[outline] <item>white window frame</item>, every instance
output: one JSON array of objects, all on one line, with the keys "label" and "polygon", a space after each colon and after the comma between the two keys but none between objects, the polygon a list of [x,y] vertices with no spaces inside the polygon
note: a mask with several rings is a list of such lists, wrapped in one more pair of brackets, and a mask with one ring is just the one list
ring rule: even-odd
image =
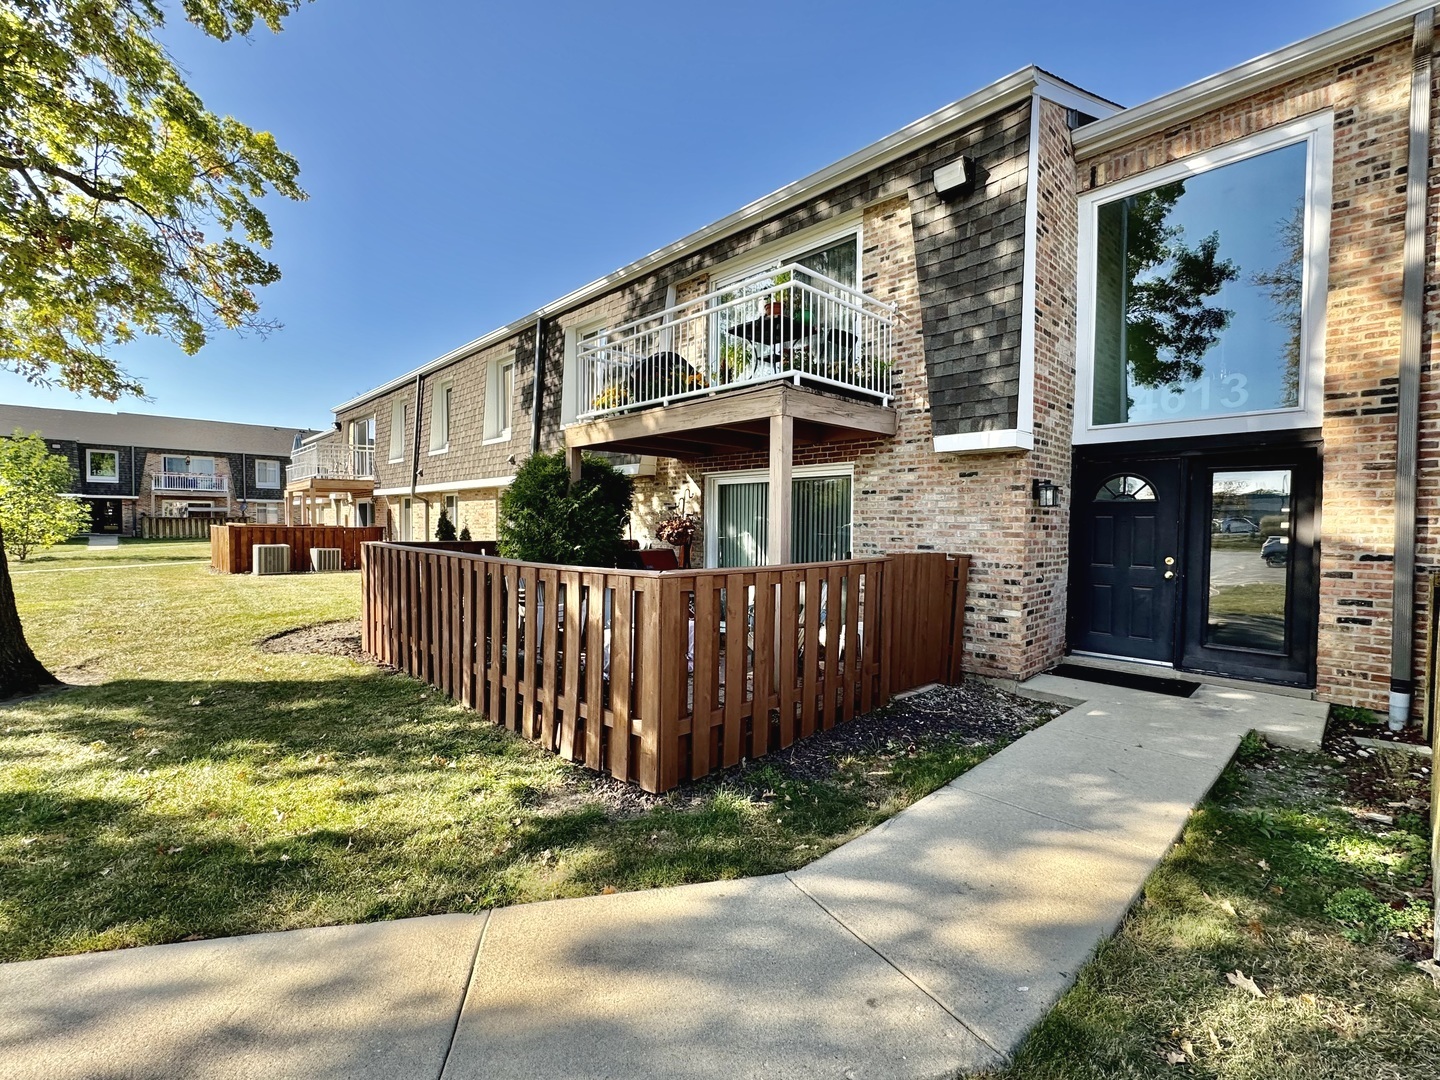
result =
[{"label": "white window frame", "polygon": [[[1086,193],[1079,198],[1077,353],[1073,442],[1080,444],[1111,443],[1153,439],[1300,429],[1319,427],[1322,421],[1326,303],[1332,202],[1333,111],[1329,110],[1279,126]],[[1298,403],[1295,407],[1249,411],[1199,419],[1162,420],[1143,423],[1093,424],[1094,354],[1097,233],[1099,206],[1176,180],[1191,177],[1283,147],[1302,143],[1307,145],[1304,286],[1301,313],[1301,371]]]},{"label": "white window frame", "polygon": [[401,398],[391,401],[389,442],[387,459],[389,463],[403,462],[405,454],[407,402]]},{"label": "white window frame", "polygon": [[[511,440],[513,428],[515,377],[517,366],[514,356],[496,358],[488,365],[486,381],[486,398],[485,423],[483,443],[487,444],[505,442]],[[503,384],[503,372],[508,368],[511,372],[511,396],[509,401],[504,403],[508,422],[502,428],[500,424],[501,400],[500,388]]]},{"label": "white window frame", "polygon": [[[606,327],[611,321],[601,318],[578,323],[565,329],[561,403],[561,427],[575,423],[579,412],[578,393],[579,384],[578,361],[578,344],[581,339]],[[673,288],[667,300],[667,307],[673,306]]]},{"label": "white window frame", "polygon": [[[161,454],[162,473],[173,475],[202,475],[211,476],[218,475],[217,468],[217,460],[214,456],[200,455],[178,454]],[[182,470],[172,470],[165,467],[167,460],[179,459],[184,461],[186,467]],[[207,473],[196,473],[193,467],[196,462],[206,462],[210,462],[211,471]]]},{"label": "white window frame", "polygon": [[[279,461],[275,459],[255,459],[255,486],[270,489],[276,489],[282,487],[282,472]],[[273,468],[274,478],[273,482],[261,476],[261,466],[269,466]]]},{"label": "white window frame", "polygon": [[812,250],[831,246],[853,233],[856,246],[856,289],[861,289],[863,280],[863,212],[852,211],[815,226],[784,237],[763,246],[752,253],[736,257],[710,269],[710,291],[718,291],[770,267],[779,267]]},{"label": "white window frame", "polygon": [[[97,483],[120,484],[120,457],[118,449],[94,448],[85,450],[86,458],[86,466],[87,482]],[[115,464],[115,475],[112,477],[94,474],[92,456],[96,454],[108,454],[113,456]]]},{"label": "white window frame", "polygon": [[[429,455],[445,454],[451,446],[451,417],[453,410],[454,380],[446,379],[435,382],[431,390]],[[438,438],[443,428],[444,441]]]},{"label": "white window frame", "polygon": [[[718,509],[718,488],[723,485],[770,481],[769,470],[760,469],[706,474],[704,482],[703,520],[706,568],[718,567],[718,544],[719,538],[714,516]],[[822,477],[850,478],[850,518],[853,538],[855,499],[854,462],[818,465],[794,466],[791,471],[791,479]]]}]

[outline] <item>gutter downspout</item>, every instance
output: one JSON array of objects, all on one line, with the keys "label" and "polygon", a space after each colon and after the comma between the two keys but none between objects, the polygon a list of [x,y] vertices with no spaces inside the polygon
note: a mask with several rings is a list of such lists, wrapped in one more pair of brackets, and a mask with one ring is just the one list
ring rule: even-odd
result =
[{"label": "gutter downspout", "polygon": [[543,320],[537,318],[534,333],[535,337],[532,394],[531,423],[531,456],[537,455],[540,450],[540,432],[541,404],[543,389],[543,361],[542,340]]},{"label": "gutter downspout", "polygon": [[1395,505],[1396,516],[1393,572],[1391,680],[1388,711],[1390,730],[1399,732],[1409,721],[1414,687],[1413,648],[1419,416],[1425,272],[1434,9],[1428,9],[1414,16],[1403,269],[1402,315],[1398,388]]},{"label": "gutter downspout", "polygon": [[423,375],[417,374],[414,386],[415,404],[413,430],[412,475],[410,486],[410,496],[412,503],[415,496],[420,466],[420,445],[419,440],[422,416],[422,403]]}]

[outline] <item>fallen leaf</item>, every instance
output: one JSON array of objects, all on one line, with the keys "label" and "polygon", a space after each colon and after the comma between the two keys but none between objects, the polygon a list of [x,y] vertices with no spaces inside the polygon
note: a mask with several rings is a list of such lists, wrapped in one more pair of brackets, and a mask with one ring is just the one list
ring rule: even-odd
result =
[{"label": "fallen leaf", "polygon": [[1311,1006],[1317,1006],[1318,1000],[1314,994],[1308,993],[1302,993],[1300,996],[1300,1000],[1304,1003]]},{"label": "fallen leaf", "polygon": [[618,891],[614,886],[608,885],[601,889],[602,895],[609,895],[614,894]]},{"label": "fallen leaf", "polygon": [[1227,981],[1232,985],[1247,991],[1257,998],[1264,999],[1266,995],[1253,980],[1238,969],[1233,972],[1225,974]]},{"label": "fallen leaf", "polygon": [[171,855],[177,854],[184,850],[184,846],[179,845],[175,846],[172,846],[166,849],[166,854]]},{"label": "fallen leaf", "polygon": [[1238,912],[1231,901],[1224,899],[1219,902],[1220,908],[1233,917],[1238,918]]},{"label": "fallen leaf", "polygon": [[1180,1049],[1186,1056],[1193,1056],[1194,1052],[1193,1043],[1187,1038],[1180,1041]]},{"label": "fallen leaf", "polygon": [[1183,1052],[1177,1051],[1169,1051],[1164,1056],[1168,1064],[1175,1065],[1179,1065],[1187,1063],[1187,1057]]},{"label": "fallen leaf", "polygon": [[1264,871],[1269,871],[1270,867],[1267,861],[1263,858],[1259,860],[1257,864],[1260,869]]},{"label": "fallen leaf", "polygon": [[1431,977],[1437,990],[1440,990],[1440,963],[1433,959],[1415,963],[1417,968]]}]

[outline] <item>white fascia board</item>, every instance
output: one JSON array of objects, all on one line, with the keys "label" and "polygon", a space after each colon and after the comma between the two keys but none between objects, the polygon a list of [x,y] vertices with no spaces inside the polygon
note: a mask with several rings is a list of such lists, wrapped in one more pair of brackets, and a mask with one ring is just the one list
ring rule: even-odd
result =
[{"label": "white fascia board", "polygon": [[458,361],[534,325],[537,320],[553,317],[622,285],[645,272],[733,234],[803,202],[999,110],[1024,100],[1043,83],[1046,97],[1056,101],[1061,94],[1073,96],[1086,112],[1112,112],[1119,106],[1071,86],[1031,65],[1004,77],[975,92],[916,121],[865,148],[745,206],[735,212],[578,289],[521,318],[488,333],[386,383],[332,408],[337,415]]},{"label": "white fascia board", "polygon": [[103,501],[107,500],[126,501],[136,501],[140,497],[133,495],[99,495],[84,493],[59,493],[61,498],[84,499],[95,499]]},{"label": "white fascia board", "polygon": [[1077,158],[1099,153],[1234,101],[1368,49],[1410,35],[1413,16],[1434,6],[1434,0],[1404,0],[1367,15],[1143,103],[1076,129],[1071,135]]},{"label": "white fascia board", "polygon": [[938,453],[976,453],[1014,451],[1031,451],[1034,447],[1033,432],[1015,429],[1003,429],[977,432],[960,433],[933,437],[933,450]]}]

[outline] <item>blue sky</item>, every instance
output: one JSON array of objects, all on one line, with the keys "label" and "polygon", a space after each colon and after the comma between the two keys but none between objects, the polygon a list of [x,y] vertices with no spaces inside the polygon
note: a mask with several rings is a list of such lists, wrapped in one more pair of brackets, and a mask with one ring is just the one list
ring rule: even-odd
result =
[{"label": "blue sky", "polygon": [[[194,358],[159,339],[138,343],[117,354],[145,382],[151,401],[122,400],[120,409],[249,422],[321,427],[329,407],[496,327],[855,150],[1029,62],[1124,104],[1133,104],[1363,14],[1379,2],[1329,0],[1091,1],[932,2],[605,3],[317,0],[292,19],[283,33],[219,45],[177,22],[166,39],[210,108],[272,132],[301,165],[308,203],[267,200],[284,279],[263,293],[264,314],[285,324],[269,338],[218,336]],[[97,410],[117,407],[28,384],[0,372],[0,401]]]}]

